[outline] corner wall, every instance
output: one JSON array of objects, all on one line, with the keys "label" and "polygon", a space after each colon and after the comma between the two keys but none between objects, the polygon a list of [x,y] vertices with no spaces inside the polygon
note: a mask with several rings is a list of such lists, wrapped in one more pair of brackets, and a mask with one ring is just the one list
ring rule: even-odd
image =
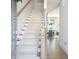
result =
[{"label": "corner wall", "polygon": [[68,54],[68,1],[66,0],[62,0],[60,10],[60,25],[61,23],[60,28],[60,44],[64,51]]}]

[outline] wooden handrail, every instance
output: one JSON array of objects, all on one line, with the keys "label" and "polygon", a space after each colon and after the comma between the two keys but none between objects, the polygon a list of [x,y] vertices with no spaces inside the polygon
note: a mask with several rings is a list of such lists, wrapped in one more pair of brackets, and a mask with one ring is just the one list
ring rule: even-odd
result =
[{"label": "wooden handrail", "polygon": [[25,5],[17,14],[18,17],[25,8],[26,8],[31,1],[32,0],[29,0]]}]

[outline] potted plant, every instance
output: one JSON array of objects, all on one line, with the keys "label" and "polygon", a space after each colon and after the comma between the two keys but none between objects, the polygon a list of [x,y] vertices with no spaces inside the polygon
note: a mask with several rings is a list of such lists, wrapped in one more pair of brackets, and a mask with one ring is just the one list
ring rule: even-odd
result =
[{"label": "potted plant", "polygon": [[18,3],[19,1],[22,2],[22,0],[16,0]]},{"label": "potted plant", "polygon": [[48,39],[52,39],[52,38],[54,35],[54,31],[53,30],[49,30],[47,34],[48,34]]}]

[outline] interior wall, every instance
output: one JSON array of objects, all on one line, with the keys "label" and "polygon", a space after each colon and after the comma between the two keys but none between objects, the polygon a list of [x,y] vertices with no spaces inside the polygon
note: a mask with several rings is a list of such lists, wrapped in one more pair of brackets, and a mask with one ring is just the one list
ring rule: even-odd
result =
[{"label": "interior wall", "polygon": [[[31,1],[27,7],[23,10],[19,16],[17,16],[17,31],[20,32],[23,26],[24,22],[26,19],[30,14],[32,12],[33,2]],[[17,5],[17,13],[22,9],[29,0],[22,0],[22,2],[18,2]]]},{"label": "interior wall", "polygon": [[33,3],[34,7],[33,8],[37,10],[41,10],[40,11],[44,10],[44,4],[43,0],[33,0]]},{"label": "interior wall", "polygon": [[53,9],[48,13],[48,17],[55,17],[55,16],[59,17],[60,7],[56,7],[58,8]]},{"label": "interior wall", "polygon": [[68,4],[67,0],[62,0],[60,10],[60,21],[61,19],[60,24],[61,22],[60,29],[60,40],[61,38],[60,42],[61,46],[67,54],[68,52]]},{"label": "interior wall", "polygon": [[22,0],[22,3],[21,1],[17,2],[17,14],[22,8],[29,0]]},{"label": "interior wall", "polygon": [[47,8],[48,12],[52,11],[52,9],[56,8],[59,4],[61,0],[47,0]]}]

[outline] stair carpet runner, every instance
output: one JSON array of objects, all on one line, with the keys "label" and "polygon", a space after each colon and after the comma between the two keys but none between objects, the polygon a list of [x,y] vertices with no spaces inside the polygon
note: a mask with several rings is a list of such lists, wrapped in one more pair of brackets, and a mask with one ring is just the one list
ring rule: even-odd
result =
[{"label": "stair carpet runner", "polygon": [[[41,20],[38,20],[34,19],[33,15],[30,16],[26,19],[24,25],[22,30],[21,28],[22,33],[19,34],[19,39],[17,39],[17,43],[16,52],[16,59],[41,59],[41,45],[40,32],[40,24]],[[35,14],[35,16],[36,16],[36,15]],[[37,16],[37,18],[38,18],[38,17]]]}]

